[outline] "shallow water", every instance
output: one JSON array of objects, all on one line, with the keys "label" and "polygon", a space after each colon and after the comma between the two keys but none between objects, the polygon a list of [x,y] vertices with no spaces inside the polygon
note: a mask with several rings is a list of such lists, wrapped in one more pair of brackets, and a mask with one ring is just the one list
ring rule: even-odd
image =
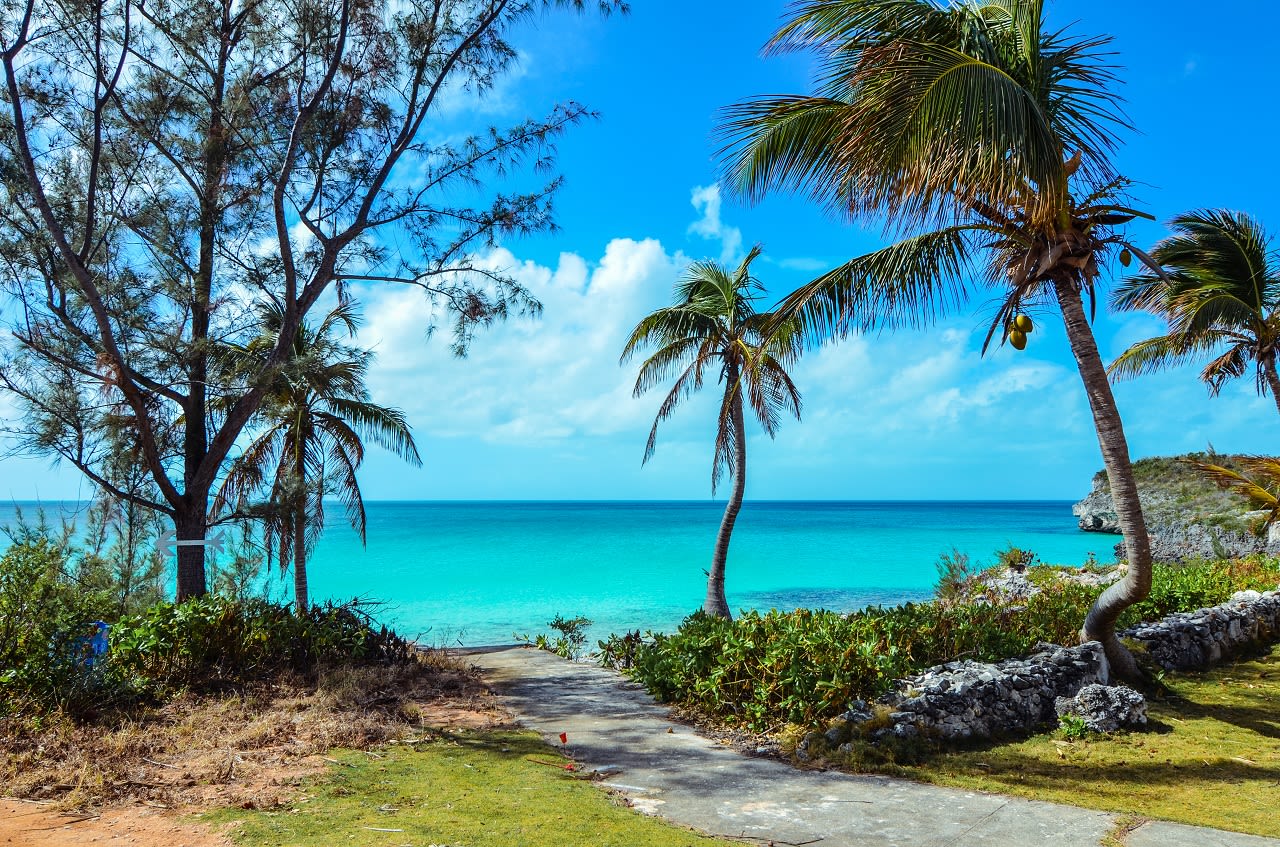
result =
[{"label": "shallow water", "polygon": [[[362,547],[352,531],[339,522],[341,509],[330,509],[331,525],[312,557],[308,573],[313,597],[343,600],[358,596],[386,600],[385,619],[429,642],[475,644],[510,642],[514,632],[537,634],[555,614],[593,618],[592,639],[628,629],[670,629],[702,603],[708,562],[723,507],[718,502],[377,502],[368,504],[368,547]],[[995,551],[1010,544],[1035,551],[1042,561],[1079,565],[1092,550],[1101,561],[1110,561],[1116,537],[1079,532],[1067,502],[750,502],[745,505],[733,538],[727,572],[727,595],[732,608],[825,608],[843,611],[928,597],[935,581],[938,555],[955,547],[979,563],[991,563]],[[12,506],[0,506],[0,526],[12,521]]]}]

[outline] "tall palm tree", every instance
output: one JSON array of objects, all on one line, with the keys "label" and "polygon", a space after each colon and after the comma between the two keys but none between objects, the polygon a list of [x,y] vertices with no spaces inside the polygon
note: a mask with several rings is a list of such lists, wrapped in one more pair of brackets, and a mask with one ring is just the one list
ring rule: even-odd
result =
[{"label": "tall palm tree", "polygon": [[756,245],[734,271],[712,261],[694,262],[675,288],[675,303],[651,313],[635,327],[624,347],[620,362],[625,364],[643,347],[658,347],[641,365],[633,393],[638,397],[678,373],[673,386],[660,406],[649,435],[643,460],[646,464],[655,451],[658,427],[681,403],[701,388],[709,372],[722,387],[712,470],[712,494],[727,470],[734,484],[717,535],[703,609],[707,614],[731,618],[723,584],[730,540],[744,497],[747,457],[744,399],[765,431],[773,438],[784,410],[800,418],[801,398],[787,371],[801,352],[801,338],[795,323],[778,323],[774,314],[755,312],[754,304],[764,291],[749,269],[762,250]]},{"label": "tall palm tree", "polygon": [[[324,528],[324,497],[336,495],[363,544],[366,537],[366,516],[356,474],[363,460],[365,439],[390,450],[418,467],[422,463],[402,412],[372,403],[365,382],[372,354],[340,341],[339,330],[352,337],[358,328],[358,318],[351,303],[336,307],[316,326],[303,324],[295,334],[290,358],[277,373],[257,418],[262,428],[229,470],[214,503],[217,509],[232,507],[261,518],[271,551],[277,549],[281,568],[293,564],[296,613],[305,613],[309,604],[306,558]],[[263,333],[242,352],[249,359],[273,348],[282,326],[282,312],[270,307],[263,312]],[[255,506],[248,501],[265,489],[268,495],[266,503]]]},{"label": "tall palm tree", "polygon": [[1197,210],[1177,216],[1169,223],[1175,234],[1157,243],[1149,254],[1163,269],[1161,273],[1142,273],[1124,281],[1114,292],[1111,303],[1120,311],[1145,310],[1167,319],[1169,333],[1133,344],[1108,369],[1113,377],[1129,377],[1187,363],[1215,353],[1199,375],[1213,396],[1230,380],[1244,376],[1253,362],[1258,393],[1269,392],[1280,410],[1280,378],[1277,374],[1276,356],[1280,338],[1280,255],[1260,223],[1246,214],[1224,210]]},{"label": "tall palm tree", "polygon": [[809,0],[799,5],[768,46],[773,50],[815,50],[822,64],[817,94],[760,98],[731,107],[724,124],[726,179],[738,194],[752,201],[775,189],[805,193],[845,220],[885,219],[900,241],[852,260],[795,291],[779,307],[780,314],[796,316],[811,340],[876,327],[923,326],[961,306],[980,284],[996,290],[997,306],[983,351],[997,334],[1019,346],[1026,341],[1010,331],[1035,307],[1058,307],[1086,391],[1127,549],[1129,573],[1101,596],[1084,621],[1082,638],[1101,641],[1117,674],[1137,677],[1137,665],[1114,634],[1117,615],[1149,592],[1151,567],[1149,546],[1123,428],[1083,303],[1093,304],[1102,266],[1113,251],[1127,250],[1149,264],[1147,256],[1128,242],[1119,228],[1141,214],[1124,203],[1125,180],[1116,173],[1109,157],[1127,123],[1120,109],[1103,37],[1081,38],[1044,29],[1042,0],[971,0],[944,5],[928,0]]}]

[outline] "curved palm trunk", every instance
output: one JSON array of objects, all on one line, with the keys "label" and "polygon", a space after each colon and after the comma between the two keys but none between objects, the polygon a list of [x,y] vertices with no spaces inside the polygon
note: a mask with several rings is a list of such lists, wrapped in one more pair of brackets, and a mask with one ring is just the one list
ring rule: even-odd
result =
[{"label": "curved palm trunk", "polygon": [[1102,593],[1088,613],[1080,634],[1082,641],[1100,641],[1114,675],[1131,680],[1139,679],[1141,674],[1132,655],[1119,641],[1115,633],[1116,620],[1125,609],[1145,598],[1150,591],[1152,565],[1149,541],[1121,420],[1093,335],[1084,312],[1080,293],[1073,284],[1058,282],[1056,289],[1069,342],[1087,393],[1119,523],[1125,542],[1128,564],[1127,575]]},{"label": "curved palm trunk", "polygon": [[733,488],[718,531],[703,609],[706,614],[726,618],[732,618],[725,594],[725,569],[732,532],[742,505],[745,490],[746,450],[745,422],[740,388],[737,384],[737,374],[735,369],[730,372],[729,385],[737,390],[732,403],[731,415],[735,438],[735,465],[732,469],[733,479]]},{"label": "curved palm trunk", "polygon": [[1263,358],[1262,368],[1267,385],[1278,410],[1280,410],[1280,376],[1278,376],[1274,355]]}]

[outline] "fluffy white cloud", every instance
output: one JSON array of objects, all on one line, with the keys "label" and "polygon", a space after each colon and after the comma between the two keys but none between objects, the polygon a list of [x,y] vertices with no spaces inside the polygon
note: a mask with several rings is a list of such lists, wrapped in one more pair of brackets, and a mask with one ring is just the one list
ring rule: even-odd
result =
[{"label": "fluffy white cloud", "polygon": [[719,185],[713,184],[708,186],[698,186],[692,190],[691,201],[701,217],[689,225],[688,231],[709,240],[719,240],[721,244],[720,262],[729,263],[741,258],[742,254],[742,235],[739,228],[726,225],[721,218],[721,201]]},{"label": "fluffy white cloud", "polygon": [[543,444],[577,436],[605,436],[633,427],[647,414],[646,404],[631,399],[633,371],[619,366],[618,358],[628,332],[643,315],[666,302],[683,260],[669,254],[654,240],[616,239],[608,245],[603,256],[591,263],[574,254],[562,254],[555,269],[520,260],[507,250],[497,250],[484,259],[489,266],[509,272],[542,301],[545,311],[541,320],[516,319],[481,333],[466,359],[454,359],[443,339],[425,339],[424,330],[432,318],[430,307],[416,289],[385,290],[369,298],[362,339],[373,345],[379,356],[370,385],[380,399],[403,407],[416,427],[444,437],[474,437],[493,442]]}]

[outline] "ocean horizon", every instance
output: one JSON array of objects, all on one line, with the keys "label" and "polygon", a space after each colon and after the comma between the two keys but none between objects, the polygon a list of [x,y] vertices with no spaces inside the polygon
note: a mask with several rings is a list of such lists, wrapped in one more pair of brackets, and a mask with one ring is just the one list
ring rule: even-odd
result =
[{"label": "ocean horizon", "polygon": [[[590,642],[614,632],[641,630],[669,631],[701,605],[712,548],[724,502],[676,500],[558,501],[367,501],[367,546],[362,546],[335,503],[328,511],[328,526],[309,562],[308,575],[313,600],[363,598],[380,602],[379,618],[407,635],[437,646],[512,643],[516,634],[537,635],[555,615],[591,618]],[[1118,537],[1080,531],[1070,510],[1073,501],[876,500],[872,501],[756,500],[745,503],[730,549],[725,590],[732,609],[819,608],[848,612],[866,607],[929,599],[936,581],[938,556],[956,550],[979,566],[994,563],[996,550],[1011,544],[1034,551],[1042,562],[1079,566],[1091,554],[1108,563]],[[52,501],[20,503],[0,504],[0,527],[13,523],[15,505],[31,516],[41,505],[50,514],[79,513],[85,504]],[[263,587],[274,599],[287,600],[292,581],[274,572]]]}]

